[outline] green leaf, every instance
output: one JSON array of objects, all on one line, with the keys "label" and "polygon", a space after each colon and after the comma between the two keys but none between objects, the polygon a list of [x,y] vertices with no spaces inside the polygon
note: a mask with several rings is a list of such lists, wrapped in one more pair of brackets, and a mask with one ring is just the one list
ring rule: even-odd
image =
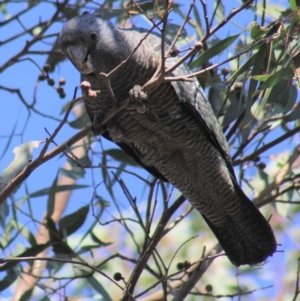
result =
[{"label": "green leaf", "polygon": [[216,18],[218,22],[220,22],[224,19],[225,13],[225,8],[222,2],[223,1],[217,0],[215,0],[214,3],[214,9],[216,13]]},{"label": "green leaf", "polygon": [[286,203],[281,202],[277,202],[275,203],[276,209],[277,212],[282,216],[286,218],[288,218],[288,214],[289,212],[291,207],[293,207],[293,205],[289,203],[291,199],[291,195],[292,191],[290,191],[285,193],[279,196],[281,201],[286,201]]},{"label": "green leaf", "polygon": [[61,12],[66,19],[69,20],[79,15],[79,6],[75,5],[72,7],[68,7],[70,6],[64,7],[62,10],[59,5],[56,5],[57,8],[61,10]]},{"label": "green leaf", "polygon": [[[216,82],[211,85],[211,87],[208,93],[208,99],[216,116],[220,113],[220,111],[223,106],[227,92],[227,87],[225,82]],[[225,112],[221,112],[222,115]]]},{"label": "green leaf", "polygon": [[229,95],[230,104],[226,110],[226,113],[223,120],[222,125],[224,127],[229,126],[231,122],[232,122],[238,118],[241,115],[245,108],[245,104],[246,102],[245,98],[243,94],[241,96],[241,92],[233,91],[231,91]]},{"label": "green leaf", "polygon": [[106,151],[106,155],[107,154],[117,161],[123,162],[129,165],[134,166],[140,167],[140,165],[135,162],[137,161],[134,160],[123,151],[124,150],[118,149],[110,149]]},{"label": "green leaf", "polygon": [[[245,112],[245,116],[242,121],[239,127],[242,129],[243,127],[242,134],[242,142],[244,142],[248,139],[251,129],[255,122],[251,113],[253,110],[252,106],[258,104],[253,102],[256,100],[253,97],[253,93],[257,90],[258,81],[251,79],[250,80],[246,104]],[[257,53],[254,55],[248,61],[241,69],[244,68],[247,63],[252,62],[247,67],[252,69],[251,72],[251,76],[257,75],[261,73],[262,66],[266,65],[265,64],[265,58],[267,54],[267,45],[263,43],[260,47]],[[259,113],[263,118],[264,114],[262,109],[258,110],[255,109],[254,111]],[[248,73],[250,70],[244,70]],[[237,74],[240,72],[236,72]]]},{"label": "green leaf", "polygon": [[298,31],[300,16],[298,9],[297,9],[293,11],[292,20],[291,18],[290,24],[287,29],[287,32],[288,36],[292,36],[294,35],[294,31],[295,31],[299,32]]},{"label": "green leaf", "polygon": [[262,104],[265,100],[269,103],[273,105],[273,109],[276,105],[276,110],[272,110],[275,112],[271,112],[275,115],[280,114],[285,114],[290,111],[291,111],[295,104],[297,96],[297,88],[293,85],[290,84],[290,81],[285,80],[281,80],[283,81],[278,82],[273,88],[267,89],[268,96],[263,98]]},{"label": "green leaf", "polygon": [[[0,208],[0,223],[3,228],[5,228],[5,226],[6,220],[9,215],[9,207],[6,199],[1,205]],[[13,211],[15,209],[13,205],[12,208]]]},{"label": "green leaf", "polygon": [[46,225],[49,231],[50,240],[53,251],[56,254],[61,254],[74,255],[74,251],[70,248],[68,244],[61,239],[59,233],[53,220],[49,217],[47,217],[46,220]]},{"label": "green leaf", "polygon": [[46,65],[47,63],[50,67],[50,72],[52,72],[54,71],[56,66],[61,62],[67,59],[68,58],[64,55],[57,55],[56,51],[60,50],[60,48],[58,44],[58,38],[57,38],[54,44],[46,61]]},{"label": "green leaf", "polygon": [[[27,249],[23,252],[15,257],[21,258],[22,257],[33,257],[45,250],[49,245],[50,244],[40,244],[38,245],[37,245]],[[8,262],[1,266],[0,268],[0,272],[10,269],[20,263],[18,262],[20,261],[14,261],[12,262]]]},{"label": "green leaf", "polygon": [[46,227],[48,228],[50,239],[50,241],[53,245],[53,243],[61,241],[60,240],[58,234],[58,232],[55,224],[52,218],[48,216],[47,218],[46,216]]},{"label": "green leaf", "polygon": [[50,217],[51,217],[54,211],[55,203],[55,196],[57,192],[57,183],[58,177],[56,176],[50,189],[49,190],[47,204],[47,216]]},{"label": "green leaf", "polygon": [[90,235],[93,241],[96,242],[98,247],[101,246],[108,246],[112,244],[111,242],[106,243],[102,241],[92,232],[90,232]]},{"label": "green leaf", "polygon": [[192,69],[200,66],[204,63],[210,61],[208,60],[212,58],[219,54],[226,49],[238,38],[239,34],[232,36],[220,41],[199,55],[199,57],[190,64],[190,68]]},{"label": "green leaf", "polygon": [[269,179],[268,175],[265,171],[258,167],[258,176],[262,181],[264,184],[263,188],[264,186],[264,188],[268,186],[269,184]]},{"label": "green leaf", "polygon": [[198,9],[195,7],[194,6],[193,11],[195,22],[195,27],[197,35],[198,40],[200,40],[203,36],[202,25],[201,20]]},{"label": "green leaf", "polygon": [[[56,186],[56,192],[60,192],[72,190],[71,191],[78,189],[81,189],[91,187],[88,185],[78,184],[74,185],[76,184],[72,185],[64,185]],[[46,188],[39,190],[30,194],[29,193],[29,197],[34,198],[34,197],[38,197],[46,195],[49,195],[51,191],[51,188]]]},{"label": "green leaf", "polygon": [[7,274],[0,282],[0,291],[4,291],[6,289],[17,279],[17,275],[13,270],[9,270],[7,273]]},{"label": "green leaf", "polygon": [[87,278],[87,280],[91,287],[97,291],[103,298],[106,301],[112,301],[112,300],[106,291],[103,287],[94,276]]},{"label": "green leaf", "polygon": [[295,10],[297,9],[297,5],[295,0],[289,0],[290,8],[290,9],[294,11]]},{"label": "green leaf", "polygon": [[289,83],[288,81],[284,80],[282,80],[275,84],[274,87],[270,88],[269,91],[270,91],[269,96],[267,99],[267,102],[273,104],[277,104],[279,101],[280,94],[288,87]]},{"label": "green leaf", "polygon": [[[80,247],[80,249],[75,253],[78,255],[79,255],[83,254],[87,252],[91,252],[94,249],[98,250],[99,246],[99,245],[95,244],[92,245],[92,244],[88,245],[85,245]],[[105,247],[104,245],[102,246],[99,247]]]},{"label": "green leaf", "polygon": [[82,207],[75,212],[72,213],[63,217],[59,222],[59,228],[60,226],[59,233],[60,237],[63,239],[64,235],[68,236],[75,232],[82,226],[86,219],[87,215],[89,211],[89,205]]},{"label": "green leaf", "polygon": [[294,69],[298,69],[300,66],[300,52],[298,53],[294,56],[293,57],[292,59],[293,63],[293,67]]},{"label": "green leaf", "polygon": [[[20,232],[25,239],[33,246],[37,245],[36,239],[34,235],[32,233],[27,226],[22,226],[20,230]],[[18,223],[19,228],[20,227],[20,223]]]},{"label": "green leaf", "polygon": [[265,114],[265,106],[269,97],[271,89],[267,89],[262,99],[258,102],[257,101],[252,105],[251,110],[252,115],[258,120],[260,120],[264,118]]},{"label": "green leaf", "polygon": [[103,151],[102,156],[102,169],[101,167],[102,174],[104,181],[105,186],[112,198],[114,197],[114,192],[112,188],[112,184],[110,176],[107,170],[107,152],[105,151]]},{"label": "green leaf", "polygon": [[7,20],[11,19],[13,20],[14,18],[9,14],[7,10],[6,3],[0,3],[0,11],[4,16],[6,21]]},{"label": "green leaf", "polygon": [[[69,101],[65,102],[62,106],[60,113],[60,115],[64,114],[69,108],[70,107],[70,103],[73,101]],[[82,104],[83,100],[79,100],[76,104],[76,106]],[[79,94],[78,90],[76,96]]]},{"label": "green leaf", "polygon": [[61,175],[65,176],[71,179],[77,180],[83,178],[85,174],[86,173],[84,169],[79,168],[73,169],[67,169],[61,168],[59,171]]},{"label": "green leaf", "polygon": [[268,2],[265,8],[263,5],[263,1],[261,2],[256,3],[255,8],[255,12],[258,17],[262,17],[262,13],[265,12],[266,15],[273,20],[280,18],[281,14],[285,11],[285,7],[282,5],[276,3],[281,3],[277,1],[274,1],[274,4],[269,2],[269,4]]},{"label": "green leaf", "polygon": [[13,162],[3,171],[1,176],[0,177],[0,191],[13,179],[23,170],[32,159],[32,155],[33,149],[38,147],[43,141],[31,141],[20,145],[14,148],[13,152],[15,156]]},{"label": "green leaf", "polygon": [[290,67],[284,67],[273,74],[260,86],[261,90],[266,90],[264,89],[270,88],[277,84],[280,81],[284,79],[289,80],[290,80],[293,78],[294,74],[294,70]]},{"label": "green leaf", "polygon": [[104,6],[100,8],[102,9],[97,9],[93,14],[99,17],[104,19],[109,20],[116,17],[120,17],[122,15],[127,15],[127,10],[124,8],[112,8],[104,7]]},{"label": "green leaf", "polygon": [[290,111],[291,111],[295,104],[297,97],[297,89],[294,85],[290,85],[286,87],[278,94],[277,105],[280,106],[284,114],[285,114]]},{"label": "green leaf", "polygon": [[26,301],[30,300],[30,298],[32,295],[34,288],[27,290],[24,292],[19,300],[20,301]]},{"label": "green leaf", "polygon": [[85,114],[87,113],[83,114],[73,121],[69,122],[69,125],[73,128],[77,129],[81,129],[85,127],[86,125],[90,123],[90,120],[87,114]]},{"label": "green leaf", "polygon": [[285,123],[286,122],[289,122],[294,121],[300,118],[300,103],[297,103],[297,104],[291,113],[284,118]]},{"label": "green leaf", "polygon": [[91,244],[83,245],[77,253],[77,254],[81,254],[87,252],[87,251],[91,251],[92,249],[97,248],[95,249],[106,247],[111,245],[114,243],[110,242],[106,243],[101,241],[101,240],[97,238],[95,234],[92,232],[90,232],[90,235],[94,242],[95,240],[96,244]]},{"label": "green leaf", "polygon": [[[235,79],[240,75],[245,72],[248,72],[253,65],[258,61],[261,61],[265,55],[266,49],[266,45],[262,45],[264,46],[260,47],[259,51],[257,52],[252,56],[238,69],[226,80],[229,82]],[[254,72],[253,74],[255,74]]]},{"label": "green leaf", "polygon": [[[38,301],[52,301],[48,296],[44,296],[41,300]],[[43,287],[40,288],[43,289]],[[37,284],[38,286],[38,283]]]},{"label": "green leaf", "polygon": [[[77,158],[76,162],[75,162],[72,160],[68,159],[67,161],[70,166],[68,169],[61,168],[60,171],[63,174],[68,177],[76,180],[82,178],[83,178],[86,173],[85,169],[80,166],[89,166],[92,164],[86,152],[84,152],[84,154],[81,158]],[[85,148],[85,146],[81,146],[83,145],[77,147],[84,148]]]},{"label": "green leaf", "polygon": [[[83,157],[77,159],[75,163],[73,160],[68,159],[67,161],[71,168],[67,169],[62,168],[59,170],[61,174],[72,179],[77,180],[81,178],[83,178],[86,173],[85,169],[77,165],[77,163],[78,163],[85,166],[89,166],[92,164],[89,157],[88,157],[86,153],[85,154]],[[84,146],[79,146],[82,147]]]},{"label": "green leaf", "polygon": [[[173,40],[176,35],[178,32],[180,28],[180,26],[176,24],[174,24],[168,23],[167,27],[166,28],[166,36],[168,40]],[[183,39],[187,37],[187,33],[186,29],[183,29],[181,32],[179,39]]]},{"label": "green leaf", "polygon": [[18,119],[17,119],[12,130],[11,135],[10,133],[9,138],[4,149],[2,153],[1,157],[2,159],[8,149],[11,143],[12,139],[14,136],[16,128],[18,123]]},{"label": "green leaf", "polygon": [[251,38],[256,41],[260,39],[266,35],[268,33],[274,29],[271,27],[267,28],[262,26],[260,26],[255,22],[253,23],[255,23],[252,27],[250,33]]},{"label": "green leaf", "polygon": [[115,175],[112,180],[112,186],[114,185],[119,177],[126,167],[126,163],[122,162],[121,162],[117,169],[115,173],[114,173]]},{"label": "green leaf", "polygon": [[263,74],[265,75],[259,75],[249,76],[249,78],[259,81],[265,81],[272,75],[268,74]]}]

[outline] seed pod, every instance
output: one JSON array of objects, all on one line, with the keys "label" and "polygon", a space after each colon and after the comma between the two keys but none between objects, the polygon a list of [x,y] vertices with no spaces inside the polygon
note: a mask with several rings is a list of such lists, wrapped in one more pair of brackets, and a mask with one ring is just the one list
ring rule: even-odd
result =
[{"label": "seed pod", "polygon": [[117,272],[116,272],[113,277],[115,279],[113,280],[119,281],[123,279],[124,279],[121,273]]},{"label": "seed pod", "polygon": [[54,86],[55,85],[55,81],[51,78],[48,78],[48,82],[47,80],[49,86]]},{"label": "seed pod", "polygon": [[43,67],[43,70],[48,73],[49,72],[51,68],[49,64],[45,64]]}]

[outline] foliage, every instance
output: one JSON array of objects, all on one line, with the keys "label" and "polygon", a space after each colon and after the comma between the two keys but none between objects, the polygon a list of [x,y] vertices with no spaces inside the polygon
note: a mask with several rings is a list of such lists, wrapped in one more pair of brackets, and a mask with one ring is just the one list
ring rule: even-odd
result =
[{"label": "foliage", "polygon": [[[298,93],[299,87],[300,53],[299,49],[300,3],[295,0],[280,5],[275,1],[241,1],[235,8],[225,1],[147,1],[120,1],[108,0],[100,5],[92,1],[15,1],[3,0],[0,5],[1,46],[3,55],[0,61],[0,97],[3,110],[1,118],[1,167],[0,190],[2,235],[0,240],[2,256],[0,288],[3,297],[14,300],[76,300],[97,300],[191,300],[225,298],[256,300],[274,299],[278,296],[295,300],[298,296],[299,252],[299,196],[299,123],[300,105]],[[265,264],[259,267],[234,268],[224,256],[218,255],[222,250],[199,214],[193,211],[176,189],[153,178],[113,144],[91,135],[89,122],[75,87],[79,85],[79,76],[57,46],[59,32],[66,21],[87,10],[94,11],[100,16],[122,27],[136,26],[154,29],[166,39],[175,41],[180,54],[192,69],[194,79],[200,82],[223,128],[231,149],[232,158],[239,181],[245,191],[270,220],[283,253],[278,252]],[[37,156],[32,149],[40,144],[44,140]],[[15,162],[10,155],[14,147],[17,151]],[[163,69],[159,76],[168,77]],[[59,99],[68,99],[64,105]],[[19,154],[25,148],[26,155]]]}]

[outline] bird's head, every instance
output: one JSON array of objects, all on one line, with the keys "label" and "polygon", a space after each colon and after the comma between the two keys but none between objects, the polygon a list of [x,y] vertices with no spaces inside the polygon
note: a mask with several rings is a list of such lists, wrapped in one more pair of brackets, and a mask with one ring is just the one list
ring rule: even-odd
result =
[{"label": "bird's head", "polygon": [[91,14],[86,13],[72,19],[65,24],[59,36],[59,43],[62,50],[78,70],[83,74],[90,74],[94,72],[99,62],[105,60],[104,53],[111,53],[118,47],[115,47],[116,31],[113,25]]}]

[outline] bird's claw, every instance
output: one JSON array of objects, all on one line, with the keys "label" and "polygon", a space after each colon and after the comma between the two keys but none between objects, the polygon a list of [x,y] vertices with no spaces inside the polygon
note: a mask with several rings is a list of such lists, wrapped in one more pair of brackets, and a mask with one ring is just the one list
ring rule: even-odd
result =
[{"label": "bird's claw", "polygon": [[134,110],[134,109],[139,113],[144,113],[147,111],[147,107],[146,102],[148,98],[148,94],[143,91],[142,92],[141,86],[137,85],[135,85],[129,92],[129,96],[130,102],[127,108],[129,110]]}]

